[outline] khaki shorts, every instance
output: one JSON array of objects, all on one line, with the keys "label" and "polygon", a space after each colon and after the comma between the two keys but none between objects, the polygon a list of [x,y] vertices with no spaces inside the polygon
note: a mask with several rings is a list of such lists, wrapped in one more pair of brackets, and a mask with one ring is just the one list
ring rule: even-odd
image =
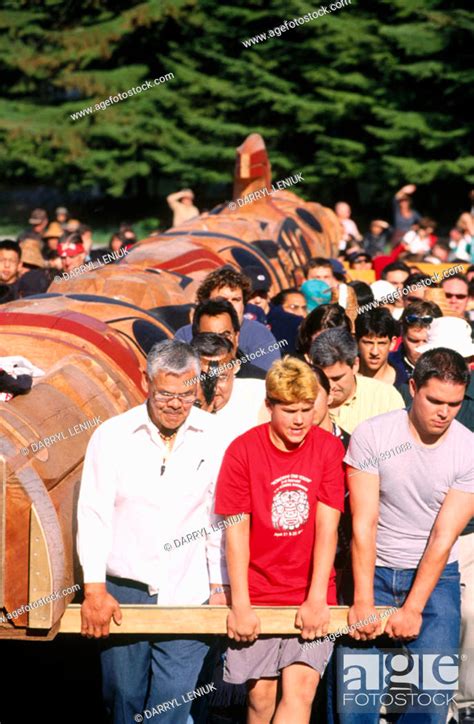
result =
[{"label": "khaki shorts", "polygon": [[262,637],[251,643],[230,642],[225,655],[224,672],[224,681],[234,684],[241,684],[254,679],[279,677],[282,669],[294,663],[305,663],[322,675],[333,651],[334,645],[331,641],[323,641],[319,644],[314,643],[310,646],[305,646],[306,641],[299,637],[290,635],[281,637]]}]

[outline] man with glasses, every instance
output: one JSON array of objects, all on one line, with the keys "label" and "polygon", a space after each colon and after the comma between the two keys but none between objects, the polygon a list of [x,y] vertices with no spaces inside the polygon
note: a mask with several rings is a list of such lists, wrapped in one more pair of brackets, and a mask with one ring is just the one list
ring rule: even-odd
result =
[{"label": "man with glasses", "polygon": [[451,311],[451,315],[457,317],[461,317],[465,319],[470,323],[474,333],[474,327],[467,313],[467,309],[469,298],[469,283],[467,277],[462,274],[457,274],[446,278],[441,282],[441,286],[444,291],[445,295]]},{"label": "man with glasses", "polygon": [[[97,638],[108,637],[111,618],[119,625],[122,618],[120,603],[176,606],[226,603],[227,577],[223,555],[221,533],[211,512],[215,482],[222,450],[213,418],[194,406],[200,370],[199,356],[188,344],[175,340],[168,340],[154,345],[147,358],[148,401],[108,420],[93,434],[87,448],[78,506],[78,554],[83,569],[85,598],[82,608],[82,635]],[[186,721],[192,700],[184,695],[194,689],[209,645],[195,637],[182,639],[174,637],[136,641],[124,635],[103,646],[101,656],[105,704],[114,724],[128,724],[146,711],[161,714],[160,721],[171,723]]]}]

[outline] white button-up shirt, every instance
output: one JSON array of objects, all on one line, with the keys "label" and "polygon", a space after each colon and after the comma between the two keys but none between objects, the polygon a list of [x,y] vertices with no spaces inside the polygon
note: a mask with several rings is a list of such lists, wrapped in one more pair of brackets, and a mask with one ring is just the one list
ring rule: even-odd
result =
[{"label": "white button-up shirt", "polygon": [[[213,416],[194,407],[176,435],[173,449],[169,453],[149,415],[145,403],[104,422],[93,434],[86,451],[78,508],[78,528],[77,545],[85,583],[104,582],[107,574],[141,582],[149,586],[150,595],[157,593],[159,605],[200,605],[209,598],[209,583],[228,583],[223,550],[222,530],[210,526],[222,518],[213,514],[215,484],[224,449]],[[160,474],[164,459],[166,463],[164,473]],[[198,531],[193,539],[188,535]]]}]

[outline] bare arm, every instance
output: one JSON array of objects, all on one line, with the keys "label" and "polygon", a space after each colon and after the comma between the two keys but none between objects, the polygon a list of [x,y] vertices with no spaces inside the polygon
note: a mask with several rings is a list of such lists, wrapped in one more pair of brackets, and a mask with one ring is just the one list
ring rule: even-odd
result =
[{"label": "bare arm", "polygon": [[170,207],[174,210],[177,206],[179,208],[180,203],[180,199],[186,191],[190,191],[187,189],[183,189],[183,190],[170,194],[167,197],[167,202]]},{"label": "bare arm", "polygon": [[260,621],[251,606],[248,585],[248,573],[250,554],[249,548],[250,532],[250,515],[244,514],[241,521],[226,529],[226,550],[227,566],[231,589],[232,609],[228,616],[227,623],[227,631],[229,638],[239,641],[254,641],[260,632]]},{"label": "bare arm", "polygon": [[310,588],[306,600],[299,608],[295,619],[295,626],[302,630],[301,635],[302,639],[312,639],[326,635],[330,618],[330,610],[327,604],[327,593],[329,577],[334,561],[337,544],[337,534],[340,512],[324,503],[318,502],[316,509],[316,532],[313,553],[313,571]]},{"label": "bare arm", "polygon": [[387,622],[386,633],[394,638],[412,638],[418,636],[422,622],[422,612],[444,569],[452,547],[474,513],[474,494],[451,489],[446,496],[438,514],[426,548],[419,565],[415,580],[408,596],[401,609],[391,616]]},{"label": "bare arm", "polygon": [[409,195],[413,194],[416,190],[416,185],[412,184],[408,184],[403,187],[394,195],[397,200],[401,197],[405,195]]},{"label": "bare arm", "polygon": [[[354,583],[354,605],[350,608],[348,621],[351,625],[367,619],[371,615],[375,615],[374,600],[374,578],[376,555],[376,537],[379,507],[379,476],[372,473],[364,472],[350,466],[348,466],[348,487],[349,487],[353,529],[352,552]],[[371,623],[354,630],[351,634],[355,639],[367,640],[376,636],[380,630],[380,623]]]}]

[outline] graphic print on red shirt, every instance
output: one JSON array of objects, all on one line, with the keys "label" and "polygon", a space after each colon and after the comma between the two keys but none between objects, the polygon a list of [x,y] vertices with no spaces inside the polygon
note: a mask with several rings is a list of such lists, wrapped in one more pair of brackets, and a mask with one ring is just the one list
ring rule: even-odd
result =
[{"label": "graphic print on red shirt", "polygon": [[[344,508],[344,479],[342,463],[344,448],[341,442],[330,433],[313,426],[300,447],[290,452],[281,451],[271,441],[269,434],[269,422],[250,430],[232,442],[225,454],[217,482],[215,513],[228,516],[240,513],[251,514],[250,540],[249,587],[250,598],[252,605],[300,605],[306,598],[311,581],[317,503],[321,502],[342,512]],[[336,603],[334,574],[332,570],[328,591],[328,604]]]}]

